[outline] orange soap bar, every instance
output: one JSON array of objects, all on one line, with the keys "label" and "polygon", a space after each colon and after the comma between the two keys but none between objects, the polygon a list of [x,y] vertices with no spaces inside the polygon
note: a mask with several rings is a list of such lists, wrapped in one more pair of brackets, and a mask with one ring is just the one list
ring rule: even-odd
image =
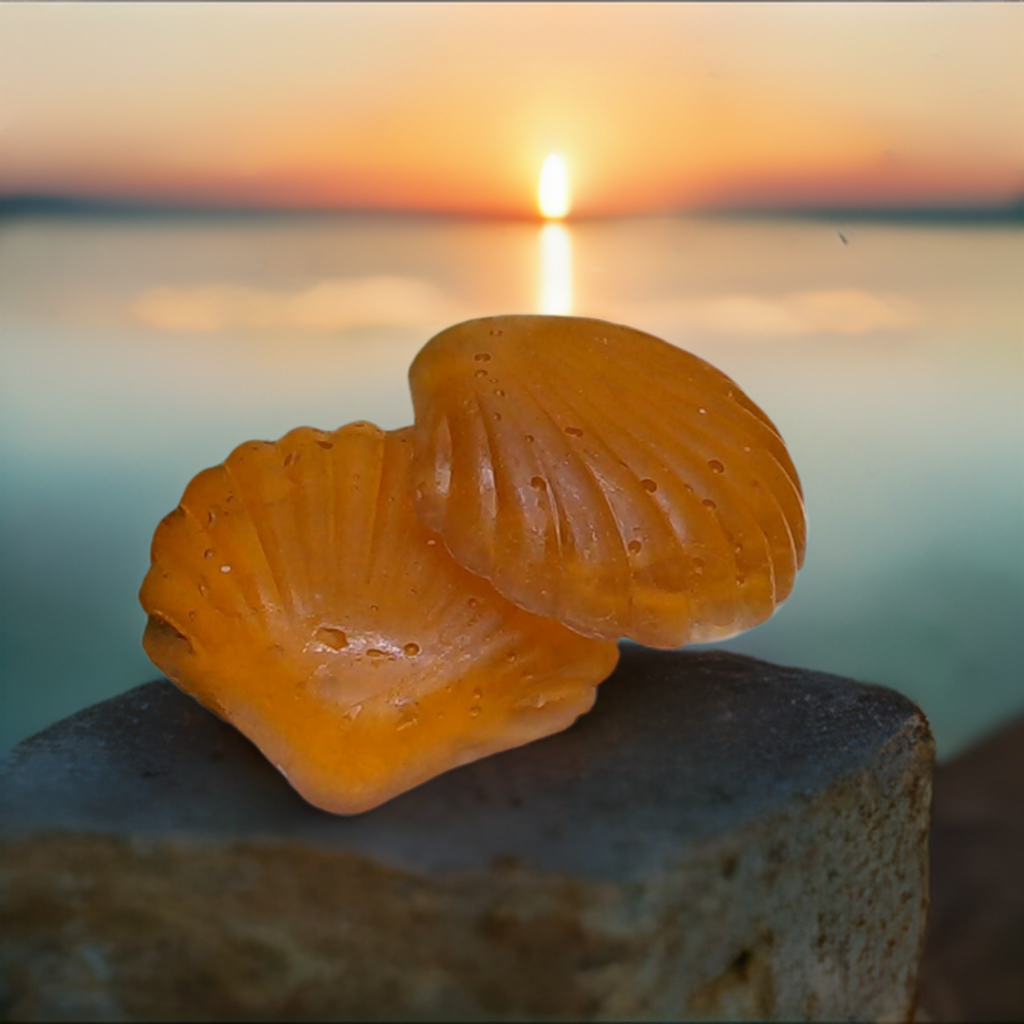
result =
[{"label": "orange soap bar", "polygon": [[764,621],[789,594],[805,551],[805,518],[800,482],[777,428],[732,380],[701,359],[643,332],[593,319],[539,316],[500,316],[458,324],[433,338],[416,357],[409,374],[415,411],[417,510],[425,526],[440,534],[453,557],[523,609],[560,620],[583,635],[608,639],[627,636],[649,646],[668,648],[727,637]]},{"label": "orange soap bar", "polygon": [[460,567],[415,515],[411,474],[412,440],[408,430],[389,433],[359,422],[330,433],[301,427],[276,443],[243,443],[222,465],[203,471],[188,485],[179,507],[161,522],[153,539],[152,563],[139,597],[149,617],[143,644],[151,659],[177,684],[247,735],[310,803],[334,813],[351,814],[367,810],[454,767],[562,730],[593,705],[596,687],[613,669],[619,656],[614,643],[582,637],[559,623],[530,614],[501,597],[486,581]]}]

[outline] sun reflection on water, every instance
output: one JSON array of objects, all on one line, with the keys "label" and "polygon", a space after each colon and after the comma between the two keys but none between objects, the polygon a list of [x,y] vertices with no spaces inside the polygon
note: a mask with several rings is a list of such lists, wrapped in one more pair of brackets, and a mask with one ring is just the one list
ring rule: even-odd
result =
[{"label": "sun reflection on water", "polygon": [[541,250],[539,312],[544,314],[565,315],[571,314],[573,305],[572,254],[572,242],[569,229],[561,224],[547,223],[540,228],[540,246]]}]

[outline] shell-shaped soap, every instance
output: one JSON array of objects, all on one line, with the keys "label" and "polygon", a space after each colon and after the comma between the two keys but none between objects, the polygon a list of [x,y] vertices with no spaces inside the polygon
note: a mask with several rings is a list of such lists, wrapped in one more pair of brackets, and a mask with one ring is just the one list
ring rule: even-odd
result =
[{"label": "shell-shaped soap", "polygon": [[439,533],[456,559],[522,608],[560,620],[584,635],[605,638],[626,636],[656,648],[724,638],[764,621],[789,594],[805,551],[805,517],[799,478],[776,427],[732,380],[701,359],[643,332],[593,319],[539,316],[500,316],[458,324],[434,337],[419,353],[409,372],[415,411],[417,509],[426,527]]},{"label": "shell-shaped soap", "polygon": [[188,485],[179,507],[161,522],[153,539],[152,564],[139,597],[149,616],[143,647],[168,677],[247,735],[310,803],[337,814],[361,813],[455,766],[562,730],[593,705],[596,686],[617,664],[616,645],[579,636],[558,623],[524,612],[456,563],[415,515],[411,473],[412,442],[408,430],[388,433],[363,422],[329,433],[301,427],[275,443],[256,442],[240,445],[222,465],[203,471]]}]

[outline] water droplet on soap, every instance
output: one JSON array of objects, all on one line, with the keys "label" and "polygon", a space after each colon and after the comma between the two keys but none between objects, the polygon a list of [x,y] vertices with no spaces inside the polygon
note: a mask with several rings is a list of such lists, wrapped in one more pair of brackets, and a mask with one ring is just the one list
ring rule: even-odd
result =
[{"label": "water droplet on soap", "polygon": [[705,566],[704,558],[696,557],[692,559],[692,565],[696,574],[702,574]]},{"label": "water droplet on soap", "polygon": [[705,415],[707,414],[707,410],[705,408],[701,407],[697,410],[700,415]]},{"label": "water droplet on soap", "polygon": [[545,695],[541,694],[537,694],[534,699],[533,706],[538,709],[542,708],[547,704],[547,699]]},{"label": "water droplet on soap", "polygon": [[475,360],[479,362],[485,362],[490,361],[491,357],[489,353],[479,353],[474,356]]},{"label": "water droplet on soap", "polygon": [[371,648],[366,651],[366,658],[373,660],[378,660],[387,656],[386,652],[379,649]]},{"label": "water droplet on soap", "polygon": [[420,647],[417,643],[411,642],[404,645],[403,650],[406,656],[413,657],[417,656],[420,652]]},{"label": "water droplet on soap", "polygon": [[500,398],[505,397],[505,392],[501,389],[494,389],[494,395]]},{"label": "water droplet on soap", "polygon": [[501,421],[502,417],[500,413],[494,413],[492,418],[496,421]]},{"label": "water droplet on soap", "polygon": [[533,435],[529,434],[525,435],[525,437],[526,443],[534,443],[535,439]]},{"label": "water droplet on soap", "polygon": [[628,551],[633,554],[637,554],[642,550],[642,545],[640,541],[636,540],[631,540],[628,545]]},{"label": "water droplet on soap", "polygon": [[482,689],[477,688],[472,691],[472,696],[475,701],[481,700],[482,696]]},{"label": "water droplet on soap", "polygon": [[198,591],[201,596],[205,596],[208,592],[208,587],[204,583],[200,582],[198,585]]},{"label": "water droplet on soap", "polygon": [[531,478],[530,485],[537,490],[542,490],[546,489],[546,482],[541,476],[535,476]]},{"label": "water droplet on soap", "polygon": [[351,706],[345,717],[352,720],[358,717],[364,707],[360,704],[356,704]]},{"label": "water droplet on soap", "polygon": [[479,603],[478,599],[474,598],[470,598],[467,603],[470,608],[476,608]]},{"label": "water droplet on soap", "polygon": [[656,482],[648,477],[641,480],[641,485],[646,492],[653,493],[657,491],[658,487]]},{"label": "water droplet on soap", "polygon": [[204,552],[204,559],[210,559],[214,554],[214,549],[206,549]]},{"label": "water droplet on soap", "polygon": [[710,510],[717,508],[716,504],[713,500],[709,499],[705,499],[702,501],[702,505]]},{"label": "water droplet on soap", "polygon": [[724,464],[717,460],[712,459],[708,463],[709,468],[716,474],[721,474],[725,472],[725,468]]},{"label": "water droplet on soap", "polygon": [[229,565],[222,565],[220,568],[221,573],[226,574],[232,572],[232,567]]},{"label": "water droplet on soap", "polygon": [[290,467],[296,462],[297,462],[300,456],[300,452],[293,451],[284,459],[284,467]]},{"label": "water droplet on soap", "polygon": [[469,709],[469,713],[470,717],[475,718],[480,714],[481,710],[480,706],[474,706]]},{"label": "water droplet on soap", "polygon": [[332,442],[321,440],[317,441],[317,445],[323,449],[328,450],[333,449],[334,446]]},{"label": "water droplet on soap", "polygon": [[487,371],[483,369],[475,371],[474,376],[478,378],[483,378],[488,376]]},{"label": "water droplet on soap", "polygon": [[575,427],[565,427],[565,433],[575,437],[583,437],[583,430],[579,428]]}]

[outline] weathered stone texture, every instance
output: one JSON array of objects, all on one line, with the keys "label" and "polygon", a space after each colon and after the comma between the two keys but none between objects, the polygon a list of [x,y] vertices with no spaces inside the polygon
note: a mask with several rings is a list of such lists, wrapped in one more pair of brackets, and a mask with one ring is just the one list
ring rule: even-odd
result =
[{"label": "weathered stone texture", "polygon": [[304,805],[247,741],[165,682],[153,683],[76,715],[20,745],[3,767],[0,953],[0,996],[14,1019],[470,1019],[775,1018],[905,1019],[911,1016],[927,894],[926,851],[933,747],[926,721],[914,705],[891,691],[721,653],[655,652],[626,645],[618,672],[602,686],[596,709],[568,732],[454,771],[366,815],[337,819]]}]

